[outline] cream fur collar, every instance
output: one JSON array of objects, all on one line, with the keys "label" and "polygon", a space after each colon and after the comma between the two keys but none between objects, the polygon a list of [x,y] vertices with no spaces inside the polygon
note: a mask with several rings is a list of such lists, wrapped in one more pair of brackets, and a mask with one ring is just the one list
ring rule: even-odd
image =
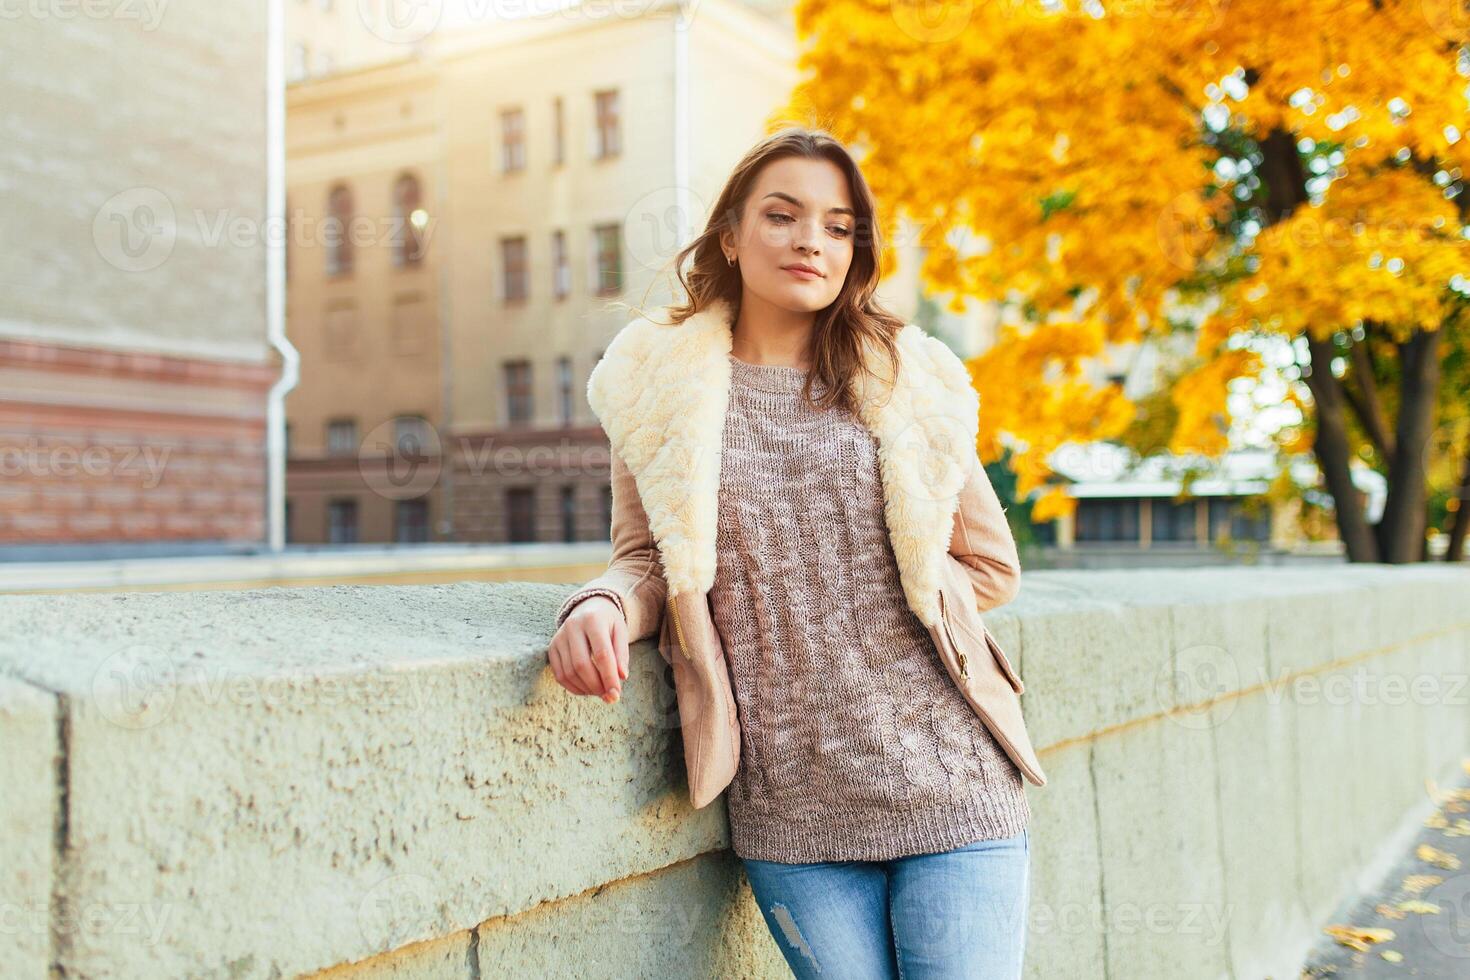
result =
[{"label": "cream fur collar", "polygon": [[[588,400],[616,452],[632,472],[659,551],[670,596],[712,588],[717,566],[717,521],[722,435],[730,387],[733,316],[730,304],[722,301],[672,327],[665,308],[631,321],[615,336],[588,380]],[[939,590],[961,489],[977,458],[979,397],[961,360],[942,342],[909,323],[899,332],[900,374],[887,399],[888,384],[870,378],[862,393],[860,419],[878,439],[880,475],[884,485],[885,517],[908,604],[927,627],[939,623]]]}]

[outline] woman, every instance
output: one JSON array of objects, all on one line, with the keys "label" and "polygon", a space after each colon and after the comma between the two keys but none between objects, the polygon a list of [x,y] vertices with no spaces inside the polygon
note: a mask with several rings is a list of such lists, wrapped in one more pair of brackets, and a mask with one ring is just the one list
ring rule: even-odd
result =
[{"label": "woman", "polygon": [[731,838],[772,935],[797,977],[1020,977],[1029,881],[1029,815],[1022,779],[1045,782],[1018,708],[1022,685],[980,617],[1015,596],[1020,570],[1013,537],[977,454],[978,399],[963,364],[942,343],[885,311],[874,300],[881,250],[869,187],[845,147],[823,132],[789,128],[756,145],[731,175],[702,234],[674,259],[688,301],[620,330],[591,376],[587,394],[612,444],[613,558],[607,572],[565,600],[548,654],[557,681],[572,692],[616,702],[628,673],[628,643],[654,635],[673,669],[692,803],[701,808],[725,790]]}]

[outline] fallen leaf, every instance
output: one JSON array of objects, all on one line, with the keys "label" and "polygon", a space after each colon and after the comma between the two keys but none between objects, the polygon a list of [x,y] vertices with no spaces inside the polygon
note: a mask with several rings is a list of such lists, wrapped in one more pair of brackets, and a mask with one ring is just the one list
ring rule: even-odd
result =
[{"label": "fallen leaf", "polygon": [[1395,963],[1402,962],[1403,958],[1402,954],[1395,950],[1383,950],[1380,955],[1387,961]]},{"label": "fallen leaf", "polygon": [[1441,909],[1438,905],[1424,901],[1415,899],[1399,903],[1398,908],[1406,913],[1433,914],[1439,914]]},{"label": "fallen leaf", "polygon": [[1408,875],[1401,883],[1400,888],[1406,893],[1412,895],[1418,894],[1429,888],[1439,884],[1444,880],[1442,876],[1427,874]]},{"label": "fallen leaf", "polygon": [[1370,944],[1389,941],[1395,937],[1394,931],[1389,929],[1335,925],[1324,928],[1324,932],[1334,937],[1339,943],[1360,951],[1368,950]]},{"label": "fallen leaf", "polygon": [[1421,843],[1416,849],[1415,854],[1418,859],[1449,870],[1458,870],[1461,866],[1458,857],[1451,853],[1440,850],[1428,844]]}]

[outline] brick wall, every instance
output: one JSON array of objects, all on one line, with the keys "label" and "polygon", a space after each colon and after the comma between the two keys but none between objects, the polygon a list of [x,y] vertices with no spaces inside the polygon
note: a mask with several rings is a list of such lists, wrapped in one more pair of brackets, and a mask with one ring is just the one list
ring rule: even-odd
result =
[{"label": "brick wall", "polygon": [[265,477],[265,395],[277,371],[273,366],[59,346],[35,341],[0,341],[0,544],[171,541],[256,542],[264,537]]}]

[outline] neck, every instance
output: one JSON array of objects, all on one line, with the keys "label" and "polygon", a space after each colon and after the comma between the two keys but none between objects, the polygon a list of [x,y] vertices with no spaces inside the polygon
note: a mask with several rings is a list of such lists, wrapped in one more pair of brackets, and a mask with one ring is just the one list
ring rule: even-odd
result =
[{"label": "neck", "polygon": [[794,367],[809,371],[811,342],[815,317],[813,313],[788,310],[747,294],[742,298],[740,311],[732,328],[732,355],[744,362],[761,365]]}]

